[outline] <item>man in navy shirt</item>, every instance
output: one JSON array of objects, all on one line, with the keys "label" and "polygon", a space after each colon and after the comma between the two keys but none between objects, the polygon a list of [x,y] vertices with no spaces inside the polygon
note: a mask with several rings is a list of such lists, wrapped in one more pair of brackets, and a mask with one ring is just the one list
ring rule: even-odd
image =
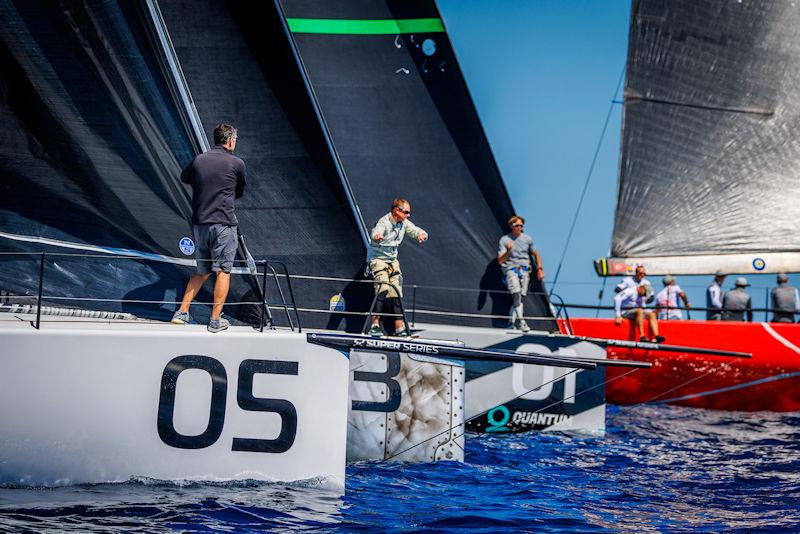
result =
[{"label": "man in navy shirt", "polygon": [[190,304],[213,271],[216,275],[214,290],[214,303],[208,328],[209,332],[218,332],[229,328],[229,322],[220,316],[230,287],[230,275],[237,248],[237,220],[234,210],[234,199],[242,196],[246,182],[246,171],[244,162],[233,154],[237,140],[237,129],[229,124],[219,124],[214,130],[214,147],[195,158],[181,173],[181,181],[192,186],[192,221],[196,247],[197,273],[189,281],[179,310],[175,312],[172,323],[185,324],[191,321],[189,310]]}]

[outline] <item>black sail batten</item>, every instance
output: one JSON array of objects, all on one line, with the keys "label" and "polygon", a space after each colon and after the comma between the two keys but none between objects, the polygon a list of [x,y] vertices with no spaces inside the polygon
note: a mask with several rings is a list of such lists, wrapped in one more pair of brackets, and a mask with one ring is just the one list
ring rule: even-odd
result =
[{"label": "black sail batten", "polygon": [[[0,50],[2,97],[0,104],[0,191],[0,252],[99,253],[97,258],[54,256],[47,259],[44,294],[61,305],[130,312],[152,316],[168,316],[175,306],[120,301],[175,300],[191,269],[172,262],[119,259],[115,253],[131,251],[144,256],[188,258],[180,252],[179,240],[191,235],[189,195],[176,179],[184,161],[192,156],[192,147],[150,44],[146,15],[136,3],[88,2],[84,4],[5,0],[1,1]],[[4,257],[0,259],[0,290],[14,295],[36,295],[38,282],[38,257]]]},{"label": "black sail batten", "polygon": [[[160,3],[161,13],[198,113],[209,137],[215,124],[226,121],[235,124],[240,131],[236,152],[247,164],[248,182],[245,195],[236,202],[237,217],[254,258],[271,258],[285,262],[293,274],[331,278],[352,279],[360,276],[365,256],[363,239],[349,205],[311,101],[293,57],[275,7],[267,2],[224,2],[220,0],[204,3],[201,10],[192,0]],[[299,278],[293,283],[298,305],[303,311],[303,325],[358,330],[364,317],[329,315],[330,299],[341,293],[347,311],[367,311],[371,290],[369,284]],[[268,285],[268,299],[274,302],[279,297]]]},{"label": "black sail batten", "polygon": [[640,262],[652,273],[707,274],[720,269],[730,272],[750,273],[800,270],[800,236],[795,230],[800,208],[796,200],[800,194],[800,148],[796,133],[800,115],[796,102],[800,99],[800,56],[796,36],[800,12],[787,2],[710,0],[706,2],[634,0],[631,18],[617,205],[610,258],[597,263],[598,275],[618,275]]},{"label": "black sail batten", "polygon": [[[430,241],[424,245],[404,244],[401,253],[407,307],[416,309],[416,320],[426,322],[503,326],[506,320],[479,316],[507,314],[509,302],[495,258],[499,237],[508,231],[506,222],[514,211],[437,8],[432,1],[338,1],[278,0],[336,151],[345,170],[356,201],[369,227],[389,210],[391,199],[402,196],[412,201],[413,221],[430,232]],[[555,327],[543,286],[535,279],[526,302],[526,314],[542,318],[535,326],[546,329]],[[438,310],[446,315],[427,313]]]}]

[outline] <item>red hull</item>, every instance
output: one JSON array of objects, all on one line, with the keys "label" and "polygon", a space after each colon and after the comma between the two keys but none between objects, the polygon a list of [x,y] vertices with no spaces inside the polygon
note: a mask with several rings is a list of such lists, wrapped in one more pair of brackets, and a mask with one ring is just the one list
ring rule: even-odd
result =
[{"label": "red hull", "polygon": [[[654,352],[638,349],[608,348],[609,358],[651,361],[654,368],[637,370],[608,368],[607,401],[614,404],[663,403],[702,408],[744,411],[800,411],[800,324],[755,323],[700,321],[659,321],[660,333],[665,336],[667,344],[746,352],[752,353],[752,359],[720,357],[673,352]],[[630,340],[638,339],[628,321],[617,327],[612,319],[589,319],[579,318],[570,320],[576,335],[600,338]]]}]

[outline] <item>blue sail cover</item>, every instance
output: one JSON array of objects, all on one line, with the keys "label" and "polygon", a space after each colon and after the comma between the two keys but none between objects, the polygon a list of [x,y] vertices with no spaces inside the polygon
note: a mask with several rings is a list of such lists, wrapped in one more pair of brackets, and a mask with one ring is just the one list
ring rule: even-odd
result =
[{"label": "blue sail cover", "polygon": [[[407,305],[415,307],[417,320],[455,324],[504,325],[505,319],[490,320],[479,315],[506,315],[509,302],[495,258],[499,237],[509,231],[506,222],[514,211],[434,1],[340,0],[278,0],[303,68],[358,209],[368,229],[389,210],[394,197],[408,198],[412,206],[413,221],[431,234],[426,244],[405,243],[400,250]],[[543,286],[535,280],[526,302],[526,314],[545,318],[535,326],[546,329],[553,326]],[[439,315],[433,310],[469,316]]]},{"label": "blue sail cover", "polygon": [[[93,2],[73,3],[21,0],[1,0],[0,5],[0,193],[0,252],[49,252],[83,254],[104,250],[129,250],[147,255],[188,258],[180,252],[179,241],[191,235],[189,195],[176,178],[182,165],[192,157],[193,149],[149,41],[144,15],[134,3]],[[172,300],[181,293],[190,269],[171,263],[128,260],[100,252],[97,258],[67,256],[49,257],[46,267],[44,295],[55,298],[84,297],[112,300]],[[0,290],[17,295],[37,293],[39,257],[2,255],[0,259]],[[62,305],[140,312],[143,304],[59,300]],[[151,312],[166,314],[175,306],[143,306]]]}]

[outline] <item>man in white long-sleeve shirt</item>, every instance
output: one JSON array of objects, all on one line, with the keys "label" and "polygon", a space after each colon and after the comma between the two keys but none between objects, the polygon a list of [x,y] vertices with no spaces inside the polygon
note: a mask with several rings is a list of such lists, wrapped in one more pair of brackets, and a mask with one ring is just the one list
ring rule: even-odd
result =
[{"label": "man in white long-sleeve shirt", "polygon": [[646,309],[648,299],[652,296],[652,285],[644,278],[645,272],[643,266],[637,266],[634,277],[625,280],[617,286],[618,292],[614,298],[615,316],[615,323],[618,327],[624,318],[634,321],[639,330],[641,341],[648,341],[644,328],[644,319],[648,320],[649,326],[655,342],[663,342],[665,338],[659,335],[658,324],[656,314],[653,310]]},{"label": "man in white long-sleeve shirt", "polygon": [[408,336],[402,318],[397,316],[401,311],[399,300],[402,296],[402,275],[397,257],[400,244],[406,235],[422,243],[428,239],[427,232],[416,226],[408,219],[411,213],[410,203],[405,199],[393,199],[391,211],[379,219],[371,231],[367,257],[367,262],[375,284],[375,291],[378,296],[376,307],[377,314],[373,315],[369,335],[379,336],[384,334],[380,324],[380,313],[395,313],[395,336]]},{"label": "man in white long-sleeve shirt", "polygon": [[707,313],[706,320],[722,320],[723,296],[722,285],[727,275],[723,271],[718,270],[711,285],[707,287],[706,296],[706,303]]}]

